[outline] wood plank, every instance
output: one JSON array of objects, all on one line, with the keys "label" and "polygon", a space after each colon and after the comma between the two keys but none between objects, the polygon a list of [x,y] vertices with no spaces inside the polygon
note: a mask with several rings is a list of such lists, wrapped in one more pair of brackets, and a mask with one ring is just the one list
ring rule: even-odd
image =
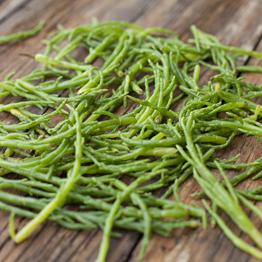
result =
[{"label": "wood plank", "polygon": [[[68,0],[62,1],[33,1],[29,3],[26,9],[22,9],[16,13],[15,19],[9,18],[0,25],[0,32],[14,31],[19,27],[30,27],[36,23],[38,19],[48,19],[48,26],[44,32],[35,38],[26,41],[26,43],[16,44],[9,47],[0,48],[0,59],[5,62],[0,69],[0,75],[3,76],[13,68],[18,69],[18,76],[30,71],[36,66],[33,61],[18,55],[22,53],[33,53],[42,49],[40,39],[55,27],[56,23],[63,23],[66,27],[89,22],[93,15],[101,19],[118,19],[133,20],[137,18],[139,23],[146,26],[148,25],[167,26],[175,30],[186,39],[189,34],[189,26],[194,23],[209,32],[216,34],[219,38],[228,43],[232,43],[250,48],[256,43],[261,31],[261,23],[258,19],[261,12],[261,7],[259,0],[243,1],[208,1],[204,0],[194,1],[174,1],[170,0],[156,1],[141,1],[137,0],[121,1],[105,1],[98,3],[94,1],[76,1],[72,2]],[[101,232],[94,231],[81,233],[64,230],[50,223],[31,239],[16,247],[9,239],[5,228],[7,216],[0,212],[0,242],[3,246],[0,252],[1,260],[6,256],[6,261],[35,261],[36,257],[41,261],[64,261],[68,260],[77,261],[94,261],[101,239]],[[156,237],[152,240],[146,260],[151,261],[195,261],[212,259],[213,255],[206,256],[207,250],[218,244],[216,237],[219,238],[220,247],[232,246],[217,229],[204,232],[201,230],[193,232],[176,231],[172,239],[164,239]],[[118,239],[113,239],[108,261],[126,261],[140,236],[131,232]],[[194,251],[187,253],[195,241],[201,244],[194,246]],[[203,256],[194,256],[194,252],[198,255],[203,248]],[[188,193],[195,188],[188,187]],[[239,256],[238,250],[232,252],[237,252],[234,258]],[[245,141],[243,146],[250,147]],[[219,254],[224,251],[218,248]],[[160,248],[163,255],[158,254]],[[206,234],[212,236],[206,239]],[[245,31],[245,35],[240,34]]]},{"label": "wood plank", "polygon": [[[215,6],[213,1],[209,8],[206,7],[206,1],[202,1],[202,3],[197,2],[194,6],[188,7],[188,3],[183,2],[179,2],[181,5],[176,4],[176,8],[172,8],[175,2],[171,1],[163,1],[160,6],[152,6],[152,10],[139,19],[138,18],[138,22],[143,25],[158,26],[168,26],[175,29],[186,37],[188,37],[188,30],[191,24],[195,23],[204,28],[205,24],[199,17],[192,16],[192,10],[203,10],[203,6],[206,8],[206,13],[208,14],[216,7],[221,3],[217,2]],[[229,34],[231,38],[228,37],[228,29],[229,31],[231,21],[235,23],[235,19],[239,17],[240,13],[242,15],[243,10],[247,10],[244,17],[249,21],[252,14],[256,6],[245,6],[246,2],[242,1],[242,8],[238,11],[236,4],[231,6],[228,0],[226,8],[231,7],[231,12],[228,11],[227,19],[224,23],[229,25],[224,29],[225,33],[220,31],[219,28],[212,28],[211,26],[207,27],[207,31],[214,33],[221,39],[228,43],[238,37],[237,32],[231,35]],[[245,47],[253,48],[252,47],[259,37],[261,32],[254,25],[251,31],[247,22],[240,24],[240,29],[242,25],[244,29],[245,28],[249,28],[249,35],[245,43]],[[170,239],[165,239],[157,237],[155,243],[152,247],[152,251],[161,246],[165,247],[170,245]],[[183,17],[184,15],[185,19],[178,20],[182,23],[178,27],[170,18],[169,13],[170,11],[174,17],[179,14]],[[163,252],[164,256],[162,260],[154,253],[149,255],[149,261],[156,261],[157,256],[157,261],[164,261],[165,251]],[[219,18],[224,9],[223,8],[219,8],[221,11],[216,14],[211,18],[219,20]],[[192,233],[188,234],[188,230],[186,230],[185,242],[186,242]],[[193,188],[191,184],[186,192],[191,193]],[[232,17],[231,17],[232,9],[235,9],[236,14]],[[119,251],[111,252],[115,245],[112,245],[110,255]],[[137,255],[139,248],[139,246],[134,254],[137,259]],[[109,261],[119,261],[117,260],[111,260],[111,257],[109,255]],[[239,41],[239,43],[235,43],[243,46],[243,43]],[[216,244],[216,235],[213,239]],[[172,262],[175,258],[173,255],[171,259]],[[96,254],[98,248],[96,245],[96,251],[94,251]],[[163,245],[159,243],[165,241]],[[189,8],[192,8],[190,12],[189,13]],[[96,242],[97,238],[92,241]],[[226,37],[222,36],[226,33]],[[101,233],[97,234],[101,236]],[[119,240],[118,243],[122,243]],[[81,257],[79,255],[79,260]],[[220,231],[217,232],[220,234]],[[244,40],[240,38],[242,41]],[[230,244],[230,242],[226,244]],[[179,237],[179,231],[178,234]]]},{"label": "wood plank", "polygon": [[[152,239],[146,256],[145,261],[205,261],[259,261],[234,247],[231,243],[218,228],[212,229],[210,228],[206,230],[198,229],[194,231],[184,230],[175,231],[171,238],[164,238],[156,236]],[[231,1],[222,1],[221,5],[216,6],[216,12],[211,12],[214,2],[211,3],[210,9],[206,9],[206,13],[200,13],[205,19],[198,18],[197,15],[190,15],[190,11],[182,13],[180,17],[189,17],[187,28],[193,23],[202,29],[215,35],[225,43],[244,47],[250,49],[261,39],[262,33],[262,20],[260,15],[262,11],[262,3],[258,1],[243,2],[239,6],[239,2]],[[238,138],[235,142],[226,152],[225,156],[234,155],[241,152],[241,161],[245,162],[252,161],[261,156],[262,150],[262,144],[257,142],[254,138],[249,139]],[[196,185],[189,183],[183,195],[189,196],[189,194],[196,191]],[[253,75],[248,75],[248,80],[261,83],[262,79],[261,74]],[[183,33],[181,27],[183,22],[171,22],[170,27],[176,29]],[[139,249],[139,245],[133,255],[131,261],[137,261],[137,256]],[[262,41],[257,49],[262,52]],[[187,29],[184,33],[188,37]],[[250,64],[254,63],[254,59],[252,59]],[[257,184],[262,184],[260,180]],[[197,14],[198,12],[194,9]]]},{"label": "wood plank", "polygon": [[31,0],[14,0],[4,1],[4,0],[0,2],[0,23],[1,23],[6,20],[10,17],[12,16],[18,11],[26,6]]},{"label": "wood plank", "polygon": [[[87,256],[89,261],[93,261],[95,258],[91,248],[89,253],[86,253],[87,245],[91,246],[95,244],[97,248],[100,243],[100,235],[96,236],[97,231],[83,232],[75,232],[63,229],[57,226],[51,224],[43,227],[40,231],[29,240],[18,246],[10,240],[6,229],[7,215],[5,215],[4,223],[1,223],[0,231],[2,231],[0,243],[1,248],[0,253],[0,257],[6,261],[34,261],[35,257],[41,260],[48,259],[48,261],[61,261],[68,260],[71,256],[73,261],[77,259],[75,255],[83,252]],[[136,0],[128,1],[128,9],[122,4],[115,3],[115,1],[108,1],[103,5],[96,5],[94,1],[90,1],[88,6],[86,1],[75,5],[60,5],[60,1],[52,2],[52,9],[46,2],[39,6],[38,1],[34,1],[29,4],[26,10],[22,10],[16,15],[17,20],[13,23],[6,22],[11,30],[16,29],[18,23],[25,27],[29,23],[31,27],[36,18],[41,19],[48,20],[48,27],[45,31],[44,34],[54,28],[58,21],[55,15],[62,6],[64,14],[60,14],[59,22],[66,26],[74,26],[78,24],[90,22],[91,18],[95,17],[106,20],[113,19],[126,19],[132,21],[141,15],[147,7],[152,1],[145,1],[141,2]],[[29,59],[20,56],[18,63],[12,63],[17,56],[21,53],[34,53],[40,50],[42,47],[36,39],[40,39],[41,35],[36,38],[32,39],[26,41],[27,45],[22,44],[15,44],[8,48],[8,58],[5,53],[6,48],[3,48],[1,53],[5,58],[5,63],[8,67],[3,66],[2,74],[3,76],[12,68],[18,69],[18,76],[26,73],[32,70],[35,65],[34,61],[29,60],[27,64],[20,67],[23,59]],[[123,246],[119,253],[114,254],[116,261],[121,257],[123,258],[129,254],[129,249],[132,249],[132,243],[137,243],[138,233],[124,237],[129,240],[123,242]],[[112,13],[107,11],[111,5],[115,5]],[[25,16],[31,8],[29,19]],[[89,245],[89,240],[94,237],[94,241]],[[41,10],[46,10],[46,13],[42,15]],[[1,27],[8,31],[2,23]],[[129,10],[125,14],[123,10]],[[35,14],[39,13],[40,17]],[[70,16],[70,20],[66,19]],[[75,15],[68,15],[70,13]],[[54,16],[56,19],[52,20]]]}]

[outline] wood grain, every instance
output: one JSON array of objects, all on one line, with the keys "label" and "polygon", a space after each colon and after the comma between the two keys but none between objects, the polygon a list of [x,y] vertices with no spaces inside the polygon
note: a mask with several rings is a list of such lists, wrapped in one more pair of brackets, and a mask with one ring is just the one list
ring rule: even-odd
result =
[{"label": "wood grain", "polygon": [[[195,24],[202,29],[215,35],[225,43],[237,45],[250,49],[256,48],[262,51],[261,39],[262,35],[262,2],[258,0],[200,0],[196,1],[190,0],[126,0],[122,1],[112,0],[78,0],[74,1],[68,0],[5,0],[0,2],[0,33],[8,33],[23,29],[30,28],[40,20],[47,20],[47,26],[41,34],[34,38],[21,43],[0,47],[0,78],[15,69],[18,76],[28,73],[35,67],[35,61],[20,55],[24,53],[33,54],[42,49],[41,40],[60,23],[67,27],[90,22],[93,16],[103,20],[125,20],[134,21],[144,26],[164,26],[176,30],[183,39],[188,38],[190,25]],[[9,239],[7,229],[7,214],[0,212],[0,261],[95,261],[101,238],[101,232],[96,230],[81,232],[65,230],[51,223],[44,224],[41,229],[28,240],[20,245],[16,245]],[[256,261],[234,247],[217,228],[213,229],[210,228],[206,230],[200,229],[194,231],[190,230],[179,230],[174,232],[173,236],[169,238],[153,237],[146,256],[145,261],[176,261],[180,262],[193,261]],[[123,233],[123,237],[116,239],[112,239],[108,261],[136,261],[139,245],[140,235],[135,233]],[[231,155],[241,151],[242,161],[249,161],[261,156],[262,146],[257,144],[254,140],[245,138],[237,139],[234,144],[225,154]],[[190,194],[196,190],[194,183],[189,183],[183,192],[185,200]],[[262,83],[261,75],[248,75],[249,80]],[[245,59],[242,63],[258,63],[254,60]],[[20,228],[26,221],[21,218],[18,222]]]}]

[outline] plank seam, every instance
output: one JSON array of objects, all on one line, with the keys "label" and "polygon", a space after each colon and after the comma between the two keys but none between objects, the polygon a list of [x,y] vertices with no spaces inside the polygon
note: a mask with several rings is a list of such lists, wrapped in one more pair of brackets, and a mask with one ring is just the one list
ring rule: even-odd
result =
[{"label": "plank seam", "polygon": [[[254,45],[252,49],[254,52],[258,47],[259,45],[262,40],[262,33],[261,33]],[[251,55],[250,57],[249,55],[244,63],[244,65],[247,65],[251,59]]]},{"label": "plank seam", "polygon": [[123,262],[127,262],[130,261],[133,255],[133,253],[136,249],[140,242],[142,238],[142,234],[139,234],[137,241],[135,241],[132,247],[128,253],[126,257],[127,258],[124,258]]},{"label": "plank seam", "polygon": [[27,4],[31,2],[33,0],[25,0],[14,8],[8,13],[3,17],[0,20],[0,24],[1,24],[11,17],[14,14],[24,8]]}]

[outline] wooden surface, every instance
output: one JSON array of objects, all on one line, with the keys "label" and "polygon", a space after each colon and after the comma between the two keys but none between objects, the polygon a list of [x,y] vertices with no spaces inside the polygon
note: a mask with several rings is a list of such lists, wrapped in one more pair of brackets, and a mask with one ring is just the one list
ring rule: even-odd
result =
[{"label": "wooden surface", "polygon": [[[103,20],[129,20],[145,26],[164,26],[175,30],[184,40],[190,36],[189,28],[191,24],[195,24],[202,29],[215,35],[225,43],[262,51],[262,0],[257,0],[120,0],[0,0],[0,34],[8,33],[31,27],[42,19],[47,21],[47,28],[38,36],[21,43],[0,47],[0,78],[16,69],[17,77],[31,71],[35,66],[34,61],[20,54],[34,54],[42,49],[41,40],[59,24],[69,27],[90,22],[93,16]],[[0,261],[8,262],[21,261],[95,261],[101,238],[101,231],[95,231],[76,232],[63,229],[51,223],[46,224],[28,240],[19,245],[15,245],[8,236],[7,227],[8,215],[0,211]],[[257,261],[235,248],[218,229],[210,229],[184,230],[175,231],[172,237],[168,238],[154,236],[151,241],[144,261],[170,262],[204,261],[234,262]],[[137,254],[139,250],[140,235],[135,233],[124,233],[122,237],[117,239],[112,239],[108,261],[137,261]],[[230,155],[240,152],[242,161],[249,161],[261,156],[262,146],[252,139],[239,138],[225,154]],[[197,189],[190,182],[183,193],[185,199]],[[249,80],[262,83],[262,75],[248,75]],[[242,62],[251,64],[259,62],[247,58]],[[19,219],[19,226],[26,222],[22,219]]]}]

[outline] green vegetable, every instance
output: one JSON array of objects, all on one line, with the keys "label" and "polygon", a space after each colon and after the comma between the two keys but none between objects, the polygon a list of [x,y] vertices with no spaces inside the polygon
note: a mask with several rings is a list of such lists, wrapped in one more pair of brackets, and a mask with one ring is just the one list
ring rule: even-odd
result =
[{"label": "green vegetable", "polygon": [[42,31],[45,23],[44,22],[40,22],[40,23],[31,29],[30,30],[18,32],[13,34],[5,35],[0,36],[0,45],[3,45],[19,41],[29,38],[30,38],[36,35]]},{"label": "green vegetable", "polygon": [[[35,55],[35,61],[43,65],[18,80],[10,76],[0,82],[1,101],[0,110],[16,120],[10,123],[2,119],[0,123],[0,210],[10,212],[9,232],[12,238],[18,243],[28,238],[46,219],[73,230],[101,228],[104,233],[97,261],[102,262],[106,260],[110,239],[118,229],[136,231],[144,235],[141,247],[140,258],[144,256],[151,235],[155,233],[165,236],[170,235],[174,229],[188,227],[206,227],[214,221],[237,247],[257,258],[262,258],[262,234],[243,208],[246,207],[261,219],[261,210],[255,206],[255,201],[262,201],[262,189],[258,186],[244,191],[235,187],[243,182],[252,179],[261,179],[262,165],[261,157],[249,163],[239,163],[238,156],[226,159],[221,158],[221,150],[227,148],[238,135],[254,136],[261,140],[262,130],[261,120],[262,116],[261,106],[253,99],[262,96],[261,85],[250,83],[238,74],[242,72],[261,72],[261,66],[240,65],[239,58],[246,55],[261,58],[261,53],[221,44],[216,38],[192,26],[193,40],[184,43],[171,31],[160,28],[145,28],[125,22],[97,22],[72,29],[61,28],[45,40],[46,48],[44,53]],[[194,180],[202,189],[192,194],[205,199],[204,205],[185,204],[180,196],[185,180]],[[36,34],[43,26],[39,26],[30,31],[3,37],[0,43],[13,42]],[[222,218],[221,213],[226,214],[242,232],[252,240],[254,244],[248,243],[233,232]],[[19,232],[15,232],[15,216],[21,216],[31,219]],[[200,73],[209,71],[212,76],[203,83]],[[235,170],[235,176],[229,175],[229,170]]]}]

